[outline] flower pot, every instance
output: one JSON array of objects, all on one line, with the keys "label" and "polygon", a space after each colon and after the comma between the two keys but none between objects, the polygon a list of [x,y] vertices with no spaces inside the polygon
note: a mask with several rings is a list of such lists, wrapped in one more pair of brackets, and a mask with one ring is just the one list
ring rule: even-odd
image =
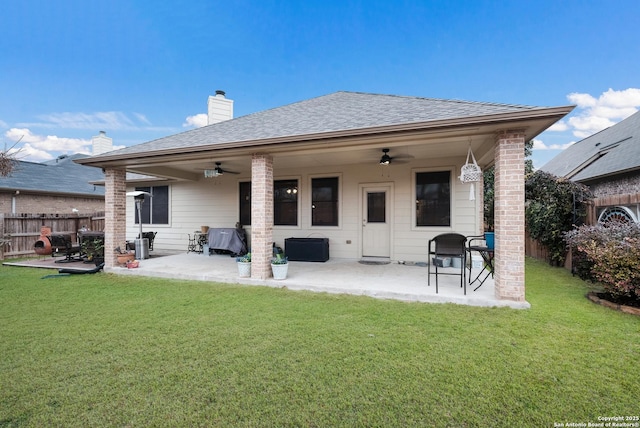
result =
[{"label": "flower pot", "polygon": [[243,278],[247,278],[251,276],[251,263],[249,262],[237,262],[239,277]]},{"label": "flower pot", "polygon": [[117,256],[117,260],[118,264],[120,264],[125,265],[127,262],[135,260],[135,254],[133,253],[129,253],[131,254],[118,254]]},{"label": "flower pot", "polygon": [[288,263],[284,263],[286,264],[271,264],[273,276],[273,278],[277,280],[281,280],[286,279],[287,274],[288,270]]},{"label": "flower pot", "polygon": [[486,246],[490,249],[494,249],[495,243],[495,239],[494,232],[485,232],[485,238]]}]

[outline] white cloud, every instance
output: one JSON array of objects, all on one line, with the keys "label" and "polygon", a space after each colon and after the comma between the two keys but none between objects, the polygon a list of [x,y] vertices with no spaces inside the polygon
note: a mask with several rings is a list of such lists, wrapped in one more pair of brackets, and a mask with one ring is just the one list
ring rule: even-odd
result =
[{"label": "white cloud", "polygon": [[133,113],[134,115],[138,120],[138,121],[147,125],[151,125],[151,123],[146,116],[146,115],[139,113]]},{"label": "white cloud", "polygon": [[640,89],[636,88],[627,88],[629,89],[618,91],[611,89],[603,93],[597,98],[589,94],[579,93],[572,93],[567,96],[569,101],[576,104],[579,111],[576,115],[568,118],[568,124],[572,129],[573,135],[579,138],[585,138],[593,134],[613,125],[635,113],[640,106]]},{"label": "white cloud", "polygon": [[30,143],[26,143],[18,149],[11,150],[17,152],[16,158],[19,160],[25,160],[33,162],[42,162],[50,160],[54,158],[54,157],[51,153],[44,150],[40,150],[34,147]]},{"label": "white cloud", "polygon": [[568,120],[573,129],[573,135],[579,138],[585,138],[599,131],[615,124],[615,122],[605,117],[600,117],[593,115],[584,115],[572,117]]},{"label": "white cloud", "polygon": [[0,120],[0,128],[7,128],[9,127],[7,123],[2,120]]},{"label": "white cloud", "polygon": [[576,104],[580,108],[586,108],[591,107],[596,105],[597,100],[592,96],[588,94],[578,93],[570,93],[567,97],[570,102]]},{"label": "white cloud", "polygon": [[38,116],[39,122],[19,123],[15,126],[26,128],[49,128],[76,129],[105,130],[152,131],[174,132],[176,129],[169,127],[156,127],[152,126],[151,122],[144,114],[138,113],[132,113],[131,117],[122,112],[112,111],[108,112],[98,112],[92,113],[72,112],[52,113]]},{"label": "white cloud", "polygon": [[607,106],[619,108],[632,107],[640,106],[640,88],[630,88],[622,91],[615,91],[611,89],[604,93],[600,96],[601,104]]},{"label": "white cloud", "polygon": [[11,128],[4,134],[8,139],[14,142],[19,142],[13,150],[14,151],[19,150],[19,159],[24,160],[35,161],[35,162],[55,158],[54,153],[64,153],[73,154],[78,153],[87,154],[91,154],[91,141],[82,139],[72,138],[63,138],[51,135],[46,136],[35,134],[26,128]]},{"label": "white cloud", "polygon": [[202,113],[204,114],[197,114],[192,116],[188,116],[182,126],[185,127],[192,127],[199,128],[207,125],[208,123],[208,118],[207,114]]},{"label": "white cloud", "polygon": [[543,141],[538,139],[534,139],[533,142],[533,150],[563,150],[567,148],[575,143],[575,141],[572,141],[568,143],[564,144],[552,144],[548,145],[543,142]]},{"label": "white cloud", "polygon": [[53,113],[39,116],[39,118],[47,122],[47,126],[54,126],[67,129],[104,129],[115,130],[126,129],[134,127],[134,122],[121,112],[115,112],[98,112],[90,114],[86,113],[73,113],[69,112],[57,113]]}]

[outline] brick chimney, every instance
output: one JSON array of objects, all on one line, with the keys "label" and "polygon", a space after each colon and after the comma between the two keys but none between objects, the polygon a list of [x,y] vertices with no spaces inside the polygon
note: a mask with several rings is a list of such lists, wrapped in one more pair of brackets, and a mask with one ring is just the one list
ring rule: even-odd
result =
[{"label": "brick chimney", "polygon": [[208,101],[208,123],[209,125],[231,119],[233,118],[233,100],[227,99],[225,96],[225,92],[221,90],[216,90],[216,96],[209,96]]},{"label": "brick chimney", "polygon": [[113,150],[113,145],[112,138],[106,136],[106,131],[100,131],[98,136],[92,137],[92,155],[98,155],[103,153],[108,152]]}]

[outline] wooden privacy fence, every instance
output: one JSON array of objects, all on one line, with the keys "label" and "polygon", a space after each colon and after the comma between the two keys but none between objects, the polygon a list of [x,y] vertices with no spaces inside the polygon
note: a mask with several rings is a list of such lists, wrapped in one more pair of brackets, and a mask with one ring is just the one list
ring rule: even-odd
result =
[{"label": "wooden privacy fence", "polygon": [[[599,197],[587,202],[585,224],[594,225],[598,224],[598,213],[602,208],[620,206],[631,206],[640,204],[640,193],[624,194],[611,195]],[[527,231],[525,235],[525,255],[549,262],[549,255],[547,249],[532,238],[531,238]],[[568,252],[565,263],[566,269],[571,269],[572,261],[571,252]]]},{"label": "wooden privacy fence", "polygon": [[84,227],[93,231],[103,231],[105,224],[104,211],[90,214],[0,214],[0,260],[27,255],[35,255],[34,245],[40,236],[42,226],[48,226],[53,233],[70,233],[74,237],[78,230]]}]

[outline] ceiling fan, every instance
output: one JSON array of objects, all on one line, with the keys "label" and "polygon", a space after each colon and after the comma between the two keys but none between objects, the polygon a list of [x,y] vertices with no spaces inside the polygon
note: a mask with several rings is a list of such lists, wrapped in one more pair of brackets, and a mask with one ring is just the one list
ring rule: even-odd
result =
[{"label": "ceiling fan", "polygon": [[390,149],[386,148],[382,149],[383,154],[379,162],[380,165],[389,165],[392,163],[396,164],[401,163],[405,163],[409,161],[414,156],[408,155],[397,155],[393,157],[389,155]]},{"label": "ceiling fan", "polygon": [[209,178],[216,177],[222,175],[226,173],[231,174],[241,174],[238,172],[232,171],[224,169],[221,166],[221,162],[217,162],[215,163],[216,167],[213,169],[206,169],[204,170],[204,174],[205,178]]}]

